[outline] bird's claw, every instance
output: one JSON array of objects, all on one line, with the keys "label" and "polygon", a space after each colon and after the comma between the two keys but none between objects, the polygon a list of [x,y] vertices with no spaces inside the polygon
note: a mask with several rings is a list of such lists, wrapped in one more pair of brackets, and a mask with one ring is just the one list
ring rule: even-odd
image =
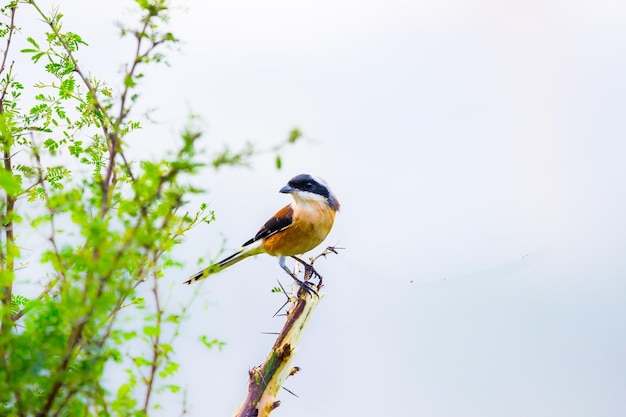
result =
[{"label": "bird's claw", "polygon": [[[304,280],[301,280],[296,276],[297,275],[284,265],[284,257],[283,260],[280,264],[284,271],[288,273],[294,281],[296,281],[302,290],[308,294],[318,296],[317,289],[321,288],[322,277],[315,269],[312,265],[293,255],[292,258],[299,262],[305,269]],[[310,282],[310,279],[314,277],[318,277],[320,281],[317,286]]]},{"label": "bird's claw", "polygon": [[308,280],[304,282],[309,282],[310,279],[313,278],[317,277],[319,279],[318,288],[322,286],[322,282],[323,278],[316,270],[311,264],[306,264],[305,262],[304,266],[305,270],[305,276]]},{"label": "bird's claw", "polygon": [[295,279],[301,290],[312,296],[318,296],[318,294],[315,286],[312,282],[308,281],[302,281],[296,278]]}]

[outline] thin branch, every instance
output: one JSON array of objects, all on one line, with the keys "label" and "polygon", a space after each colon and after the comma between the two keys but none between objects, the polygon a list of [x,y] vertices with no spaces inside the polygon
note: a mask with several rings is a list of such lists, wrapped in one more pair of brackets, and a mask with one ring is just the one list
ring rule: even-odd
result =
[{"label": "thin branch", "polygon": [[[26,413],[20,389],[17,387],[13,388],[12,390],[14,397],[18,415],[20,417],[26,417]],[[4,367],[4,371],[6,374],[6,380],[12,387],[13,383],[13,376],[12,369],[9,365],[7,357],[3,353],[2,358],[2,364]]]},{"label": "thin branch", "polygon": [[49,294],[59,281],[59,279],[55,278],[48,283],[43,291],[36,297],[34,302],[31,300],[25,307],[21,309],[11,317],[13,322],[16,322],[24,316],[31,309],[30,305],[31,306],[37,305],[39,301],[42,301]]},{"label": "thin branch", "polygon": [[78,393],[78,389],[77,388],[73,388],[68,390],[63,399],[58,406],[56,412],[51,416],[54,417],[58,417],[72,397],[73,397]]},{"label": "thin branch", "polygon": [[[0,66],[0,75],[4,72],[12,39],[13,34],[15,30],[15,16],[17,8],[18,2],[15,2],[11,10],[9,27],[9,31],[4,52],[3,55],[2,62]],[[2,96],[2,100],[4,97],[5,91]]]},{"label": "thin branch", "polygon": [[88,321],[87,315],[79,320],[78,324],[73,327],[68,341],[68,345],[62,359],[61,363],[53,376],[54,381],[46,399],[44,406],[37,415],[37,417],[44,417],[48,416],[50,411],[59,392],[64,385],[63,378],[69,367],[71,358],[75,353],[75,348],[80,342],[82,338],[84,327]]},{"label": "thin branch", "polygon": [[[160,344],[161,329],[162,327],[163,311],[160,304],[158,285],[159,278],[156,270],[153,275],[154,284],[152,289],[156,310],[156,324],[157,332],[155,336],[152,336],[152,360],[150,366],[150,374],[146,381],[147,390],[145,396],[143,408],[143,413],[148,416],[148,409],[156,377],[156,373],[160,364],[162,355]],[[156,259],[152,259],[154,260],[156,265]]]}]

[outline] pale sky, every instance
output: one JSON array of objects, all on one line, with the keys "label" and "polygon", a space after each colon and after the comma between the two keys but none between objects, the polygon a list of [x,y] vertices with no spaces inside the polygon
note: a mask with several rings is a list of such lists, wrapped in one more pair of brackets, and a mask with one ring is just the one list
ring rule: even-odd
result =
[{"label": "pale sky", "polygon": [[[137,155],[171,146],[188,112],[200,114],[207,130],[203,140],[208,149],[242,145],[247,139],[267,147],[283,139],[297,125],[308,141],[283,153],[284,170],[275,171],[271,154],[255,160],[253,170],[208,171],[200,181],[209,191],[192,202],[208,201],[217,212],[217,223],[195,229],[177,252],[186,267],[165,278],[176,284],[175,295],[183,303],[194,289],[177,284],[198,270],[196,258],[215,256],[225,238],[228,249],[237,249],[289,198],[277,192],[291,176],[305,172],[326,178],[343,206],[327,242],[347,249],[317,265],[325,278],[325,296],[302,339],[294,364],[303,370],[285,384],[299,399],[283,391],[275,416],[316,416],[609,417],[626,415],[626,101],[626,4],[614,1],[300,1],[185,1],[174,1],[173,32],[183,40],[179,52],[169,52],[171,66],[148,70],[144,105],[160,123],[137,135]],[[283,322],[270,318],[283,299],[269,292],[278,278],[290,282],[273,258],[263,256],[236,266],[203,283],[199,302],[175,350],[181,367],[177,381],[188,389],[189,417],[230,415],[246,396],[247,370],[263,361],[274,340],[261,332],[277,331]],[[67,29],[77,31],[90,45],[80,61],[101,78],[114,77],[124,57],[113,22],[128,12],[130,1],[91,2],[67,0],[61,2]],[[227,342],[222,352],[206,350],[197,340],[201,333]],[[164,416],[179,415],[179,405],[166,399]],[[86,18],[86,6],[100,18]]]}]

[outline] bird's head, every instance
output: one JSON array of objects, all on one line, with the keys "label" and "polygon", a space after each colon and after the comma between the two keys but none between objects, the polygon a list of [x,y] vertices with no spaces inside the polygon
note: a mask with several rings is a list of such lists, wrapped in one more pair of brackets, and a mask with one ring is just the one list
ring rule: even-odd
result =
[{"label": "bird's head", "polygon": [[316,178],[307,174],[301,174],[292,178],[284,187],[280,189],[281,193],[290,193],[296,201],[308,202],[323,201],[330,207],[337,211],[339,210],[340,205],[336,197],[332,192],[326,182],[319,178]]}]

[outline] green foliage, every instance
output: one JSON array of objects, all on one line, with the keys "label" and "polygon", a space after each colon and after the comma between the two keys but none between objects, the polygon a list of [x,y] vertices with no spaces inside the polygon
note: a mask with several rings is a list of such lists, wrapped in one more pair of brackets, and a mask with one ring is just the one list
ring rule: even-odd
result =
[{"label": "green foliage", "polygon": [[209,340],[209,339],[206,335],[202,335],[200,339],[203,345],[209,349],[212,349],[216,347],[220,352],[222,349],[226,344],[226,343],[217,339],[215,339]]},{"label": "green foliage", "polygon": [[[187,313],[187,307],[169,305],[164,297],[163,270],[181,266],[170,252],[195,225],[212,223],[216,216],[205,202],[192,213],[183,208],[189,195],[203,191],[191,185],[191,179],[203,166],[197,146],[201,134],[194,115],[183,128],[176,148],[152,160],[129,160],[126,153],[145,120],[133,120],[128,116],[141,97],[140,86],[144,68],[167,61],[162,50],[179,41],[165,29],[170,15],[167,0],[134,0],[139,14],[136,27],[121,27],[121,36],[135,43],[136,56],[132,57],[120,79],[111,86],[92,75],[94,70],[81,67],[78,57],[88,44],[78,34],[63,30],[63,15],[57,11],[46,14],[35,0],[21,2],[7,1],[0,12],[0,223],[0,416],[146,416],[159,407],[155,393],[181,394],[172,378],[179,368],[172,355],[174,343]],[[249,143],[236,152],[227,146],[212,158],[212,167],[248,166],[252,157],[262,152]],[[44,236],[35,258],[22,255],[21,231]],[[282,167],[281,151],[303,137],[299,129],[293,129],[286,139],[267,151],[274,154],[277,169]],[[26,65],[38,71],[41,81],[26,87],[17,78],[15,68]],[[40,295],[28,298],[13,292],[17,282],[40,286]],[[102,378],[106,369],[126,377],[118,385],[106,385]],[[205,347],[221,350],[226,343],[203,335],[200,341]],[[14,36],[25,36],[27,47],[16,53],[12,48]]]},{"label": "green foliage", "polygon": [[223,150],[215,155],[214,156],[212,162],[213,167],[217,169],[225,165],[230,166],[249,166],[251,157],[268,151],[275,154],[275,167],[280,170],[282,167],[282,158],[279,153],[286,147],[294,144],[302,138],[302,133],[299,129],[295,128],[290,131],[290,132],[286,140],[282,141],[268,150],[260,150],[255,148],[253,144],[249,142],[245,144],[243,148],[237,151],[233,151],[230,147],[225,146]]},{"label": "green foliage", "polygon": [[254,153],[254,148],[251,143],[247,143],[241,150],[234,152],[227,146],[218,154],[214,157],[212,163],[214,168],[219,168],[225,165],[238,166],[249,166],[249,159]]},{"label": "green foliage", "polygon": [[12,300],[12,313],[15,314],[22,310],[31,300],[23,296],[19,295],[13,295]]},{"label": "green foliage", "polygon": [[298,129],[296,128],[291,131],[287,140],[287,142],[292,144],[302,137],[302,132]]},{"label": "green foliage", "polygon": [[[155,160],[128,161],[125,151],[132,143],[132,133],[141,129],[142,121],[128,118],[134,103],[139,99],[140,68],[165,61],[161,48],[178,41],[170,32],[162,30],[169,14],[167,2],[160,0],[136,1],[141,13],[137,28],[123,28],[123,34],[133,33],[137,51],[116,89],[108,86],[79,65],[78,56],[87,44],[78,34],[62,30],[62,13],[44,13],[35,0],[21,3],[8,2],[0,10],[0,142],[3,161],[0,165],[0,217],[3,225],[0,243],[0,415],[41,416],[55,415],[144,416],[159,407],[154,394],[162,392],[179,393],[180,387],[170,381],[180,366],[172,360],[173,344],[187,311],[185,306],[176,308],[165,304],[161,280],[164,268],[181,266],[169,253],[185,233],[198,224],[212,222],[215,214],[205,204],[193,214],[182,209],[188,195],[201,192],[189,182],[203,165],[196,145],[201,134],[192,120],[181,132],[178,148]],[[24,262],[19,243],[19,231],[30,228],[46,235],[35,271]],[[14,68],[22,64],[37,67],[42,79],[54,80],[27,88],[15,78]],[[42,286],[39,296],[28,298],[13,292],[16,280]],[[25,36],[28,46],[15,55],[11,47],[18,25],[29,29]],[[115,387],[104,385],[102,374],[113,367],[127,379]],[[21,109],[25,94],[34,105]],[[238,165],[234,158],[222,164]]]}]

